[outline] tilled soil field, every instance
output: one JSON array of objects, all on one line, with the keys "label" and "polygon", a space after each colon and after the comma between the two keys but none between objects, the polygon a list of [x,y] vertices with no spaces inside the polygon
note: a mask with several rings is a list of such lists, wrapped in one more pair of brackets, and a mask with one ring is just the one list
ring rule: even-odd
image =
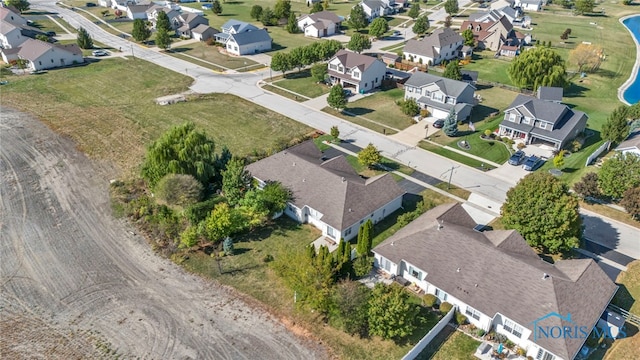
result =
[{"label": "tilled soil field", "polygon": [[171,262],[155,255],[144,240],[123,220],[114,219],[110,212],[108,187],[111,171],[107,166],[97,165],[76,150],[72,142],[55,134],[33,117],[2,107],[0,120],[0,359],[53,359],[120,358],[165,359],[310,359],[327,357],[326,351],[307,339],[299,338],[261,309],[248,305],[232,290],[189,274]]}]

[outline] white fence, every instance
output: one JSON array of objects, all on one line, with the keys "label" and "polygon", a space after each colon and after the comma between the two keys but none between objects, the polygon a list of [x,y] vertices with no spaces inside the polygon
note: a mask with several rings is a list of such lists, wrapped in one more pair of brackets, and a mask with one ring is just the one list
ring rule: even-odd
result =
[{"label": "white fence", "polygon": [[404,360],[412,360],[416,358],[424,349],[442,330],[450,321],[456,312],[455,306],[451,311],[442,318],[422,339],[401,359]]},{"label": "white fence", "polygon": [[586,161],[585,166],[589,166],[594,159],[595,159],[604,151],[609,148],[610,143],[609,141],[605,141],[604,143],[589,156]]}]

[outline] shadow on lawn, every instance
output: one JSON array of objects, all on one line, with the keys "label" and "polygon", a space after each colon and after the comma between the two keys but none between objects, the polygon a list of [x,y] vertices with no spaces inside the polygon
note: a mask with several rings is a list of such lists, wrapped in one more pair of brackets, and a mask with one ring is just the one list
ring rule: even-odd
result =
[{"label": "shadow on lawn", "polygon": [[492,114],[496,114],[499,113],[499,109],[494,108],[486,105],[479,104],[475,106],[474,105],[470,118],[473,123],[479,122],[483,120],[488,119]]},{"label": "shadow on lawn", "polygon": [[349,107],[349,108],[344,109],[343,114],[347,115],[348,116],[360,116],[368,114],[373,112],[373,110],[366,108],[359,107],[355,107],[353,108]]}]

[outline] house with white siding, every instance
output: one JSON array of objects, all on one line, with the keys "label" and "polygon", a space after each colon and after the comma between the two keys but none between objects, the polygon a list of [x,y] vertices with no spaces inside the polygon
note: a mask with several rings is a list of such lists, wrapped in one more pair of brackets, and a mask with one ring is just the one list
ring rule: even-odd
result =
[{"label": "house with white siding", "polygon": [[538,360],[572,360],[578,354],[591,330],[595,327],[617,290],[616,286],[593,259],[560,260],[552,264],[542,260],[515,230],[481,231],[460,203],[441,205],[429,211],[403,228],[374,248],[375,266],[383,274],[402,278],[401,282],[410,282],[424,293],[436,295],[439,302],[447,302],[453,305],[477,328],[501,334],[526,351],[526,355]]},{"label": "house with white siding", "polygon": [[33,39],[27,39],[20,47],[17,57],[27,61],[27,69],[34,71],[66,66],[84,62],[81,49],[76,44],[62,45],[55,44]]},{"label": "house with white siding", "polygon": [[127,14],[127,18],[134,20],[138,19],[147,20],[147,11],[150,7],[149,3],[144,5],[128,5],[127,8],[126,12]]},{"label": "house with white siding", "polygon": [[421,108],[429,111],[432,116],[439,118],[446,118],[452,109],[455,111],[457,121],[467,120],[475,103],[474,95],[476,89],[468,82],[455,80],[437,76],[422,72],[415,72],[404,85],[405,89],[405,99],[413,98]]},{"label": "house with white siding", "polygon": [[272,39],[266,29],[261,29],[251,24],[237,20],[231,19],[221,26],[221,32],[214,35],[217,42],[224,44],[227,52],[236,55],[242,55],[253,54],[272,50]]},{"label": "house with white siding", "polygon": [[21,29],[17,26],[9,22],[2,21],[0,24],[0,46],[4,49],[9,49],[18,47],[29,37],[23,36]]},{"label": "house with white siding", "polygon": [[421,40],[410,39],[405,46],[403,50],[403,56],[410,61],[431,66],[439,64],[444,61],[460,58],[464,58],[472,55],[472,47],[464,46],[464,40],[460,34],[449,28],[438,28],[430,35]]},{"label": "house with white siding", "polygon": [[328,74],[333,84],[340,84],[346,88],[354,88],[355,92],[362,93],[373,90],[381,85],[386,73],[386,66],[384,62],[374,57],[357,53],[342,49],[335,54],[328,62]]},{"label": "house with white siding", "polygon": [[298,28],[303,32],[305,36],[320,38],[333,35],[339,33],[342,20],[343,19],[331,11],[323,11],[315,13],[301,16],[297,21]]},{"label": "house with white siding", "polygon": [[249,165],[245,167],[262,187],[270,181],[278,181],[293,192],[293,197],[283,213],[301,223],[310,223],[322,231],[323,236],[330,238],[336,244],[343,239],[348,241],[357,235],[360,225],[369,220],[376,223],[401,207],[404,192],[389,173],[365,179],[355,172],[344,156],[339,156],[327,159],[311,140],[300,144]]}]

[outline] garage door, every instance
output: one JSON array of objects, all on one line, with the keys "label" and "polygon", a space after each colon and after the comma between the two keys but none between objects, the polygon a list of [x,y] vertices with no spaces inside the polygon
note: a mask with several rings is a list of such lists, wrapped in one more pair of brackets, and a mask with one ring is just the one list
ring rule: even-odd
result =
[{"label": "garage door", "polygon": [[432,116],[433,116],[439,119],[445,119],[447,118],[449,113],[441,110],[435,109],[432,112]]}]

